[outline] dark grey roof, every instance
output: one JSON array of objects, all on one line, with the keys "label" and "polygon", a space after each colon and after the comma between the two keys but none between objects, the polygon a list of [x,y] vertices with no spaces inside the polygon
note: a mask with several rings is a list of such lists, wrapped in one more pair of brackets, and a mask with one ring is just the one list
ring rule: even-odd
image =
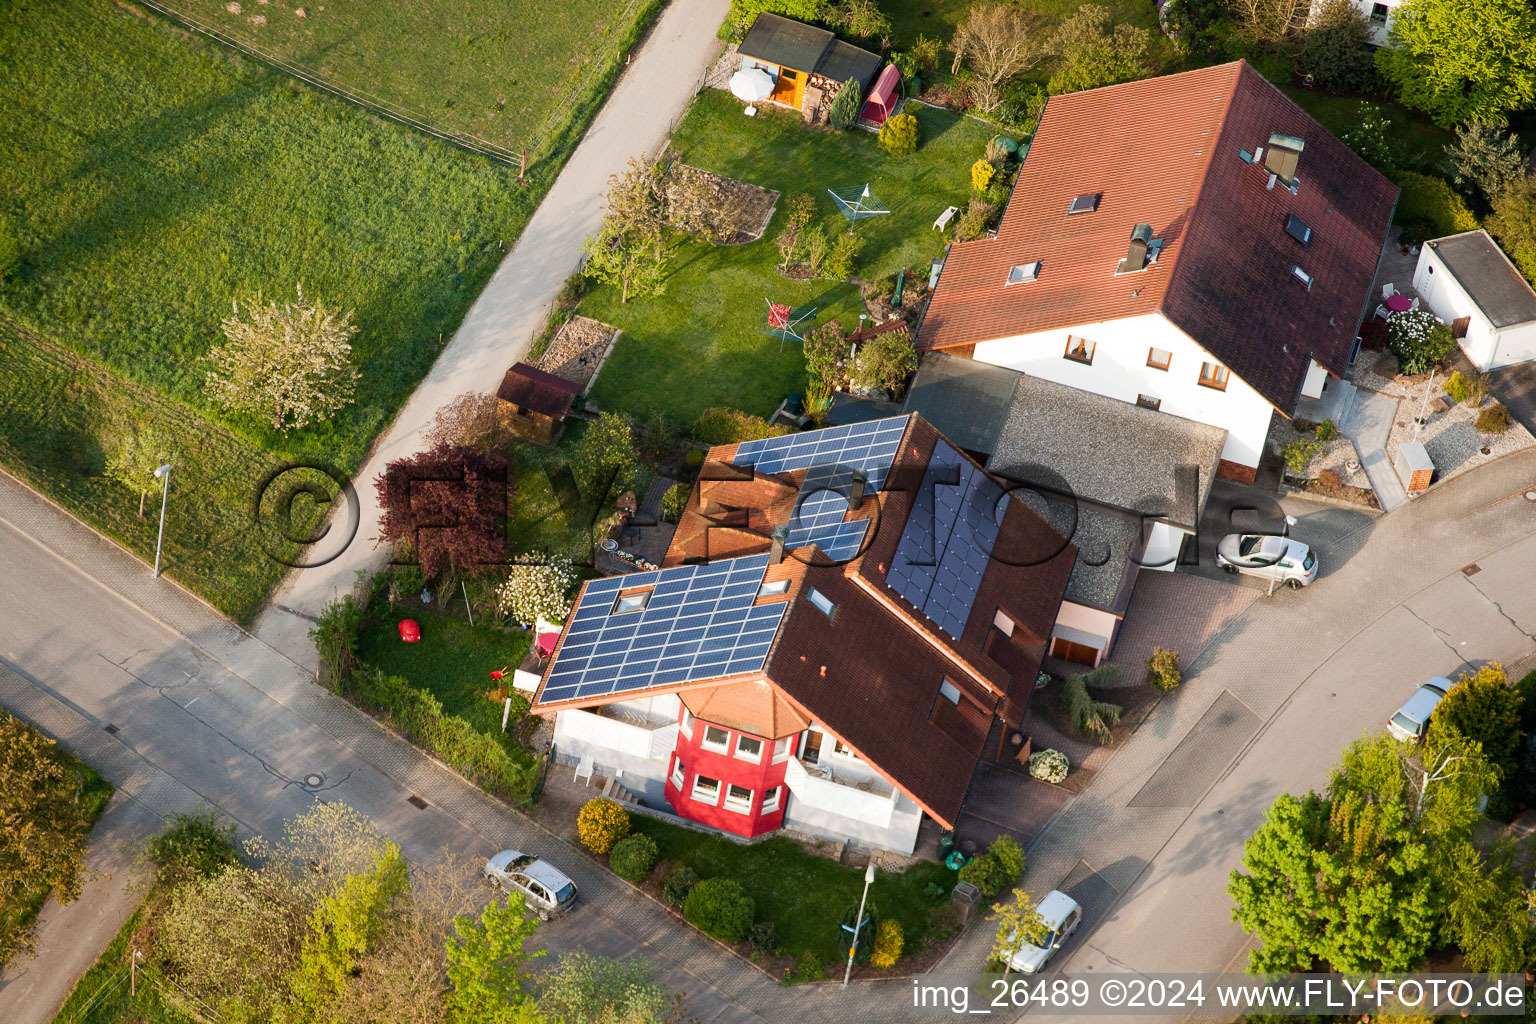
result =
[{"label": "dark grey roof", "polygon": [[845,393],[835,393],[823,424],[825,426],[838,426],[885,418],[903,413],[903,409],[898,403],[862,397]]},{"label": "dark grey roof", "polygon": [[858,81],[863,93],[867,93],[875,75],[881,67],[882,60],[878,55],[845,42],[838,39],[824,56],[820,65],[814,71],[842,83],[854,78]]},{"label": "dark grey roof", "polygon": [[1536,293],[1484,230],[1473,231],[1429,241],[1430,246],[1496,329],[1536,321]]},{"label": "dark grey roof", "polygon": [[859,80],[862,89],[867,89],[882,62],[878,55],[836,39],[832,32],[770,13],[759,13],[737,50],[743,56],[803,72],[821,74],[840,82],[853,78]]},{"label": "dark grey roof", "polygon": [[940,352],[930,352],[924,356],[903,407],[903,412],[918,412],[954,443],[964,449],[990,456],[1004,421],[1021,372]]},{"label": "dark grey roof", "polygon": [[1142,523],[1136,515],[1085,503],[1076,504],[1034,492],[1016,492],[1025,503],[1079,549],[1064,596],[1071,601],[1123,615],[1130,600],[1139,566],[1131,558],[1141,555]]},{"label": "dark grey roof", "polygon": [[[1019,380],[987,469],[1007,477],[1046,487],[1065,487],[1080,498],[1133,512],[1155,514],[1173,524],[1193,529],[1205,504],[1226,438],[1226,430],[1034,377],[1023,376]],[[1176,468],[1188,465],[1200,468],[1196,495],[1181,494]]]}]

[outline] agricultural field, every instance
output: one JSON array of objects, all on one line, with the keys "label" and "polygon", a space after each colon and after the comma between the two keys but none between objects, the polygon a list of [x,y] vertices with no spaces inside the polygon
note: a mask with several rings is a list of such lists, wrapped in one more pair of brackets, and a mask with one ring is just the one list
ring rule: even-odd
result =
[{"label": "agricultural field", "polygon": [[660,6],[657,0],[519,0],[491,3],[480,0],[435,0],[429,4],[396,0],[338,0],[319,5],[312,0],[244,0],[232,3],[191,0],[159,0],[161,5],[259,51],[311,71],[333,86],[404,112],[445,132],[472,136],[512,152],[527,147],[533,160],[545,155],[593,88],[601,90],[609,66]]}]

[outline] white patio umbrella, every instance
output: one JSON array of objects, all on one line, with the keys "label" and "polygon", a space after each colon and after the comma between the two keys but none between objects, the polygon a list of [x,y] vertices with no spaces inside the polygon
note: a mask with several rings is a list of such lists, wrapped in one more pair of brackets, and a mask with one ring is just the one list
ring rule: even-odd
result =
[{"label": "white patio umbrella", "polygon": [[766,99],[773,92],[775,85],[774,77],[761,68],[747,68],[737,72],[730,81],[730,90],[736,97],[750,103]]}]

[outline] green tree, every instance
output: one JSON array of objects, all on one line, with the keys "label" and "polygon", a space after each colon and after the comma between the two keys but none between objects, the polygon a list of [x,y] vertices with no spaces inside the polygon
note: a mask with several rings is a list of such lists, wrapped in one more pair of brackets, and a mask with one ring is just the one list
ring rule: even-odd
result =
[{"label": "green tree", "polygon": [[628,417],[618,413],[606,412],[587,425],[571,454],[571,466],[577,480],[588,494],[600,500],[605,496],[597,493],[600,489],[623,489],[630,482],[636,463],[634,429]]},{"label": "green tree", "polygon": [[373,869],[347,877],[334,891],[321,898],[309,917],[308,927],[290,983],[292,995],[286,1016],[293,1021],[322,1021],[334,1016],[328,1007],[342,996],[348,979],[353,976],[366,953],[376,945],[410,889],[408,863],[394,844],[387,844],[377,857]]},{"label": "green tree", "polygon": [[144,517],[146,493],[164,486],[163,479],[154,477],[158,467],[172,462],[176,454],[174,440],[171,435],[150,424],[143,424],[132,427],[118,436],[108,454],[105,466],[106,475],[139,494],[139,517]]},{"label": "green tree", "polygon": [[1059,697],[1065,705],[1075,731],[1100,743],[1109,742],[1112,728],[1119,723],[1122,711],[1119,705],[1094,699],[1087,687],[1113,685],[1118,678],[1118,671],[1114,665],[1106,664],[1087,673],[1070,677],[1064,681]]},{"label": "green tree", "polygon": [[1530,934],[1528,922],[1528,891],[1512,868],[1507,850],[1499,850],[1487,858],[1469,841],[1462,840],[1446,858],[1444,884],[1448,894],[1444,930],[1462,951],[1469,969],[1478,972],[1518,972],[1529,968]]},{"label": "green tree", "polygon": [[1319,960],[1340,971],[1406,971],[1424,959],[1433,930],[1434,902],[1427,844],[1415,834],[1400,801],[1371,802],[1355,791],[1330,800],[1311,792],[1301,798],[1283,794],[1267,814],[1265,823],[1245,844],[1242,872],[1233,872],[1227,889],[1234,901],[1233,919],[1262,939],[1262,946],[1250,954],[1250,969],[1259,972],[1305,971]]},{"label": "green tree", "polygon": [[1302,31],[1297,46],[1296,63],[1298,70],[1313,77],[1317,85],[1333,91],[1351,91],[1365,89],[1371,82],[1374,70],[1374,48],[1371,44],[1371,30],[1367,19],[1351,0],[1327,0],[1313,7],[1312,18]]},{"label": "green tree", "polygon": [[1492,199],[1493,211],[1487,222],[1488,228],[1527,279],[1536,283],[1536,176],[1520,178],[1508,185]]},{"label": "green tree", "polygon": [[[1109,30],[1113,20],[1110,8],[1092,3],[1081,5],[1075,14],[1061,25],[1052,40],[1052,48],[1063,62],[1063,67],[1050,80],[1049,93],[1059,95],[1139,79],[1149,74],[1146,56],[1151,43],[1151,34],[1145,29],[1122,23]],[[1284,0],[1294,4],[1300,0]]]},{"label": "green tree", "polygon": [[994,904],[986,920],[998,922],[990,958],[1003,963],[1005,976],[1011,969],[1011,960],[1027,945],[1042,947],[1048,934],[1047,927],[1037,908],[1032,892],[1014,888],[1010,900]]},{"label": "green tree", "polygon": [[1425,746],[1400,743],[1385,733],[1373,733],[1353,742],[1331,774],[1328,794],[1336,799],[1352,791],[1372,801],[1401,803],[1419,830],[1439,848],[1466,837],[1481,817],[1480,805],[1483,795],[1491,791],[1499,777],[1475,741],[1449,736],[1432,751]]},{"label": "green tree", "polygon": [[446,999],[450,1024],[532,1024],[538,1019],[528,985],[527,961],[544,954],[543,949],[529,953],[524,946],[537,930],[537,921],[526,916],[522,895],[509,895],[504,903],[494,901],[485,907],[478,919],[465,915],[457,917],[446,943],[447,977],[451,987]]},{"label": "green tree", "polygon": [[1490,201],[1499,195],[1511,184],[1524,177],[1524,158],[1516,138],[1500,126],[1487,121],[1478,120],[1456,127],[1456,143],[1446,148],[1446,157],[1454,183],[1466,193],[1476,190]]},{"label": "green tree", "polygon": [[622,302],[626,304],[631,296],[654,296],[663,293],[671,254],[669,250],[658,250],[653,239],[635,231],[625,229],[606,217],[597,233],[588,237],[583,246],[586,257],[583,273],[620,289]]},{"label": "green tree", "polygon": [[555,968],[542,979],[538,1009],[553,1024],[688,1024],[691,1020],[680,997],[673,995],[657,982],[654,970],[640,958],[619,961],[593,956],[583,951],[562,955]]},{"label": "green tree", "polygon": [[831,102],[828,112],[828,121],[832,127],[841,130],[846,130],[852,127],[858,118],[861,108],[861,87],[856,79],[850,78],[838,91]]},{"label": "green tree", "polygon": [[1501,780],[1511,780],[1515,774],[1522,735],[1521,718],[1522,695],[1509,685],[1503,666],[1491,662],[1474,673],[1465,671],[1436,707],[1425,740],[1426,752],[1440,751],[1453,736],[1460,736],[1477,742],[1489,763],[1499,772]]},{"label": "green tree", "polygon": [[1389,32],[1389,45],[1378,50],[1375,63],[1403,103],[1427,112],[1442,128],[1470,120],[1500,121],[1508,112],[1531,106],[1536,99],[1536,15],[1525,0],[1411,0],[1399,7]]}]

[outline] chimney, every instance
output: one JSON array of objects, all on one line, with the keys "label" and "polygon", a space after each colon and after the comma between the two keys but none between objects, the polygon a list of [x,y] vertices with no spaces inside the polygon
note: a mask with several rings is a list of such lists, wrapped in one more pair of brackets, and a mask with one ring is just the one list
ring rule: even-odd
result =
[{"label": "chimney", "polygon": [[1276,133],[1270,136],[1268,149],[1264,158],[1264,166],[1267,171],[1288,186],[1295,181],[1300,156],[1304,148],[1304,140],[1294,137]]},{"label": "chimney", "polygon": [[1118,273],[1132,273],[1144,269],[1147,263],[1149,245],[1153,238],[1152,229],[1149,224],[1142,223],[1136,225],[1133,229],[1128,246],[1127,255],[1120,265]]},{"label": "chimney", "polygon": [[868,475],[864,469],[855,469],[852,473],[851,489],[849,499],[849,512],[856,511],[861,506]]},{"label": "chimney", "polygon": [[774,565],[782,563],[785,544],[789,530],[787,525],[778,525],[773,528],[769,564]]}]

